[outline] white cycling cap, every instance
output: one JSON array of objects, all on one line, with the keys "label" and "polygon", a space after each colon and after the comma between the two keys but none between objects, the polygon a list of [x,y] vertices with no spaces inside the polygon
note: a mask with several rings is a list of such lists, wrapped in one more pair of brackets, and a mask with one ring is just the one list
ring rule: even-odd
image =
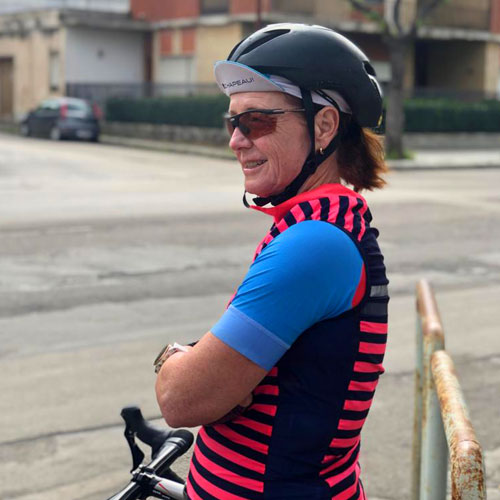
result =
[{"label": "white cycling cap", "polygon": [[[222,92],[229,96],[236,93],[247,92],[283,92],[298,98],[302,98],[301,92],[299,87],[289,80],[283,77],[275,75],[266,75],[250,67],[237,62],[227,61],[217,61],[214,68],[215,78],[217,83]],[[350,107],[341,95],[333,90],[325,89],[318,92],[311,91],[312,101],[317,104],[325,106],[331,106],[333,100],[342,112],[351,113]]]}]

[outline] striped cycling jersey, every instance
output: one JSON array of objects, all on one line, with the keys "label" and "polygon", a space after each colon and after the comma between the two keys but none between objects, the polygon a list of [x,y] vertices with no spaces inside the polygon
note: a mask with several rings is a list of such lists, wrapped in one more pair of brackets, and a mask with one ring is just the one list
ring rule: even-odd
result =
[{"label": "striped cycling jersey", "polygon": [[[362,257],[360,274],[354,281],[356,285],[342,298],[332,297],[316,316],[309,314],[311,285],[303,282],[303,307],[290,306],[308,319],[301,321],[294,310],[282,323],[286,326],[280,329],[275,317],[256,313],[239,297],[256,286],[242,284],[231,306],[213,330],[214,334],[261,366],[272,366],[267,375],[253,391],[253,402],[242,415],[226,423],[202,427],[197,438],[187,482],[187,494],[190,499],[364,499],[359,467],[360,433],[370,407],[379,376],[383,371],[382,364],[387,334],[387,281],[383,259],[376,240],[379,232],[370,226],[371,216],[365,201],[360,195],[338,184],[330,184],[299,195],[274,208],[255,208],[274,216],[274,224],[257,248],[254,258],[255,267],[273,247],[282,242],[295,231],[295,225],[309,230],[299,234],[318,244],[313,229],[321,228],[305,221],[320,221],[332,225],[350,238],[353,258],[343,260],[339,250],[347,247],[344,241],[331,256],[332,266],[342,289],[349,286],[341,277],[341,269],[334,263],[340,259],[343,266],[349,266],[350,274],[357,268],[356,258]],[[317,260],[325,271],[326,282],[332,281],[332,289],[339,288],[337,280],[332,280],[329,267],[320,256]],[[291,335],[295,322],[304,330]],[[258,339],[250,349],[252,330]],[[233,325],[241,325],[240,333],[230,331]],[[292,280],[283,292],[294,287]],[[255,346],[266,352],[261,356]],[[266,273],[259,268],[256,276]]]}]

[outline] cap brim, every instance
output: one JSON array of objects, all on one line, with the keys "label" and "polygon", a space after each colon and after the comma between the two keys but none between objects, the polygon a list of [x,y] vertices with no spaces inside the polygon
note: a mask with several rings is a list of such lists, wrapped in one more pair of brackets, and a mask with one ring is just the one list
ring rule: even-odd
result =
[{"label": "cap brim", "polygon": [[240,63],[229,61],[219,61],[215,63],[214,70],[215,78],[218,85],[222,92],[229,96],[235,93],[248,92],[266,92],[264,91],[284,92],[284,89],[274,82],[267,76],[247,66]]}]

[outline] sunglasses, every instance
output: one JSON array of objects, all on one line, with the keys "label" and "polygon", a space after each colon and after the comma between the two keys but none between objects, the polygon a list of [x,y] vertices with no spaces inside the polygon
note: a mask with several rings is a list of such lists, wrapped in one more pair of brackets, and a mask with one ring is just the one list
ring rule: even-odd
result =
[{"label": "sunglasses", "polygon": [[288,112],[304,112],[304,109],[251,109],[235,115],[225,114],[224,117],[227,129],[231,137],[237,127],[244,136],[251,140],[254,140],[269,134],[275,131],[277,122],[278,116]]}]

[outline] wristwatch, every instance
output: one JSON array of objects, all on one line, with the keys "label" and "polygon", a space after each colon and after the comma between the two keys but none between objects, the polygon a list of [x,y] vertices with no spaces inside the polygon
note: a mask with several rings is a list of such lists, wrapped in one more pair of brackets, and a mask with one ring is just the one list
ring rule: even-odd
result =
[{"label": "wristwatch", "polygon": [[175,342],[174,344],[167,344],[160,352],[156,358],[153,364],[155,368],[155,373],[159,372],[162,366],[168,358],[177,352],[187,352],[188,349],[186,347]]}]

